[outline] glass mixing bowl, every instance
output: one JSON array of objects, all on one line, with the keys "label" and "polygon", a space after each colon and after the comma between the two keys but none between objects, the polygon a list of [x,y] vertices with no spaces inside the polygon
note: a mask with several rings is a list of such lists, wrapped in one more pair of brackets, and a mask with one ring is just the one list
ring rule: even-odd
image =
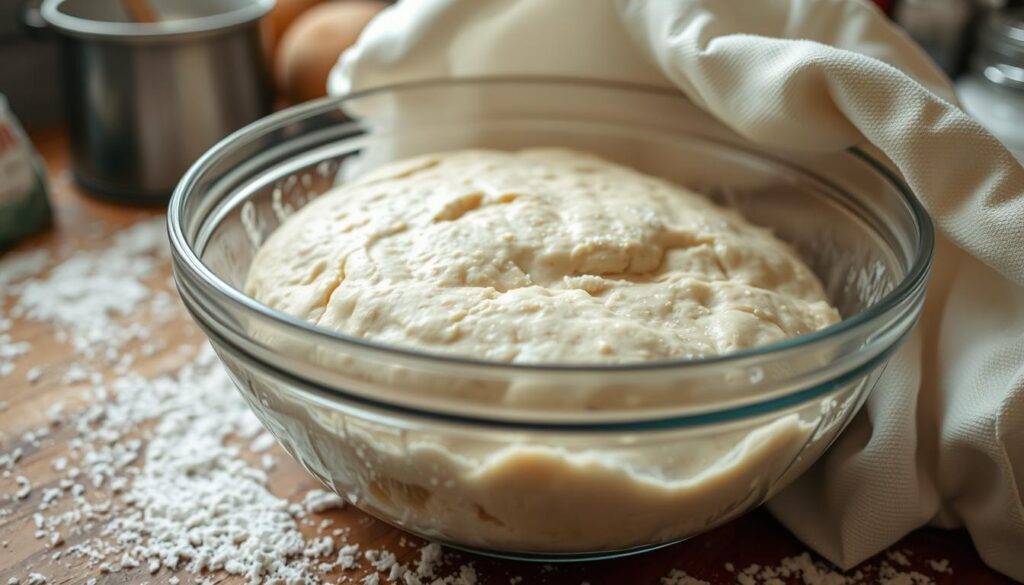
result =
[{"label": "glass mixing bowl", "polygon": [[[480,552],[518,558],[579,559],[628,554],[680,540],[723,523],[769,499],[815,461],[855,415],[891,355],[912,328],[921,310],[933,246],[932,224],[905,186],[870,156],[855,150],[820,157],[758,150],[699,112],[676,91],[551,78],[417,82],[289,108],[242,129],[213,148],[184,176],[173,197],[168,214],[175,275],[184,304],[207,335],[250,406],[283,446],[325,485],[368,513],[423,537]],[[256,249],[290,213],[333,186],[384,161],[426,152],[469,147],[513,149],[534,145],[581,148],[709,194],[791,243],[820,277],[844,320],[823,330],[775,344],[713,358],[618,365],[525,365],[487,362],[389,346],[323,329],[276,311],[243,294],[242,286]]]}]

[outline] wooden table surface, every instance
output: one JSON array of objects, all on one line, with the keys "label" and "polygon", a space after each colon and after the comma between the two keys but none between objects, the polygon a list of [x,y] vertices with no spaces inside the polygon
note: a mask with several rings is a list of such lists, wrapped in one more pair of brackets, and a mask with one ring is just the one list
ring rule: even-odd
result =
[{"label": "wooden table surface", "polygon": [[[757,510],[711,532],[682,543],[640,556],[610,561],[551,566],[494,560],[456,552],[449,553],[456,564],[473,562],[481,585],[508,584],[513,577],[522,577],[520,583],[579,584],[657,584],[675,568],[711,583],[734,583],[735,575],[726,570],[726,562],[740,568],[754,564],[772,566],[782,559],[803,553],[807,549],[763,510]],[[48,462],[67,449],[73,430],[58,428],[38,446],[21,443],[22,433],[44,421],[48,406],[71,395],[59,382],[44,378],[34,385],[26,381],[25,372],[34,365],[50,366],[71,360],[70,350],[43,324],[15,321],[11,337],[32,342],[33,351],[17,361],[17,371],[0,380],[0,399],[9,404],[0,414],[0,455],[20,446],[26,453],[16,466],[16,473],[28,477],[37,488],[57,480]],[[48,164],[54,189],[55,228],[20,244],[16,250],[47,248],[59,259],[78,248],[99,246],[111,232],[139,220],[160,215],[160,210],[146,210],[115,206],[86,197],[69,179],[65,136],[58,130],[34,134],[33,139]],[[172,574],[164,569],[154,576],[141,568],[107,575],[70,554],[54,561],[53,553],[101,530],[70,536],[54,549],[33,536],[32,514],[39,502],[38,488],[25,500],[0,500],[0,585],[13,576],[24,580],[30,571],[49,576],[49,583],[83,583],[94,577],[98,583],[167,582]],[[913,565],[902,570],[920,570],[940,584],[1003,585],[1014,582],[984,566],[964,532],[922,529],[907,536],[889,550],[905,552]],[[349,507],[322,514],[341,526],[351,526],[350,540],[369,548],[386,548],[394,551],[402,562],[414,560],[418,549],[407,542],[420,542]],[[270,476],[269,488],[280,497],[298,499],[317,483],[281,451],[279,461]],[[160,331],[177,343],[199,344],[203,337],[185,319]],[[136,364],[134,368],[148,375],[175,371],[181,364],[163,354]],[[953,574],[939,574],[929,569],[928,560],[948,559]],[[13,477],[0,479],[0,494],[14,490]],[[874,567],[887,558],[884,552],[865,564]],[[339,574],[326,576],[325,582],[339,582]],[[357,581],[361,574],[348,572],[349,582]],[[184,584],[193,581],[185,575],[178,575]]]}]

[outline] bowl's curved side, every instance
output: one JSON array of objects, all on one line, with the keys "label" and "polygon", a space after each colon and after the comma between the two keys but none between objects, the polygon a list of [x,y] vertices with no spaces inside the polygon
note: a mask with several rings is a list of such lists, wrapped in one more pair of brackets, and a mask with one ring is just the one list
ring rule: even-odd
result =
[{"label": "bowl's curved side", "polygon": [[[495,554],[535,557],[616,555],[681,539],[715,526],[765,501],[813,463],[856,414],[890,355],[910,331],[922,308],[933,237],[928,219],[900,182],[859,152],[814,159],[784,159],[740,145],[706,125],[686,126],[690,107],[663,91],[548,80],[425,84],[303,105],[259,122],[225,140],[194,165],[177,189],[168,215],[175,274],[186,307],[208,335],[252,409],[296,459],[323,482],[361,508],[400,527],[434,539]],[[262,306],[239,291],[256,248],[291,211],[372,162],[438,149],[474,146],[513,148],[551,144],[595,149],[602,155],[687,184],[737,206],[754,222],[772,226],[804,254],[848,318],[837,326],[768,347],[707,360],[614,366],[516,366],[429,355],[322,330]],[[395,99],[416,101],[415,114],[393,119]]]},{"label": "bowl's curved side", "polygon": [[719,525],[763,503],[806,470],[822,454],[854,416],[884,367],[885,357],[819,399],[729,424],[645,432],[522,432],[370,410],[361,404],[347,404],[266,367],[213,338],[215,347],[249,405],[290,454],[323,484],[366,512],[409,532],[480,552],[529,559],[590,559],[617,556],[684,539]]}]

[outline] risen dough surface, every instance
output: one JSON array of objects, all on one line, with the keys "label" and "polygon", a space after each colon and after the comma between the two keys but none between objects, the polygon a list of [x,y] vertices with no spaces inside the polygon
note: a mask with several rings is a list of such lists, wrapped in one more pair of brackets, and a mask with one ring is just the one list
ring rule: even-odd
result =
[{"label": "risen dough surface", "polygon": [[246,292],[272,307],[338,331],[404,347],[506,362],[610,363],[707,356],[756,346],[817,330],[838,320],[817,279],[788,245],[737,215],[684,188],[593,156],[563,149],[534,149],[514,152],[476,150],[433,154],[393,163],[321,196],[288,219],[262,246],[250,269]]}]

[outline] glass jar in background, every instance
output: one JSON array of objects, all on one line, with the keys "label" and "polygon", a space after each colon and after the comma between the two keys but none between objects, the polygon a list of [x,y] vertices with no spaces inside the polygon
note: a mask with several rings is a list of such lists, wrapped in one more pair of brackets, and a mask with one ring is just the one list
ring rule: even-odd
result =
[{"label": "glass jar in background", "polygon": [[1024,164],[1024,6],[992,11],[979,25],[975,50],[971,58],[969,71],[957,81],[957,93],[965,110],[974,117],[1007,146],[1020,161]]}]

